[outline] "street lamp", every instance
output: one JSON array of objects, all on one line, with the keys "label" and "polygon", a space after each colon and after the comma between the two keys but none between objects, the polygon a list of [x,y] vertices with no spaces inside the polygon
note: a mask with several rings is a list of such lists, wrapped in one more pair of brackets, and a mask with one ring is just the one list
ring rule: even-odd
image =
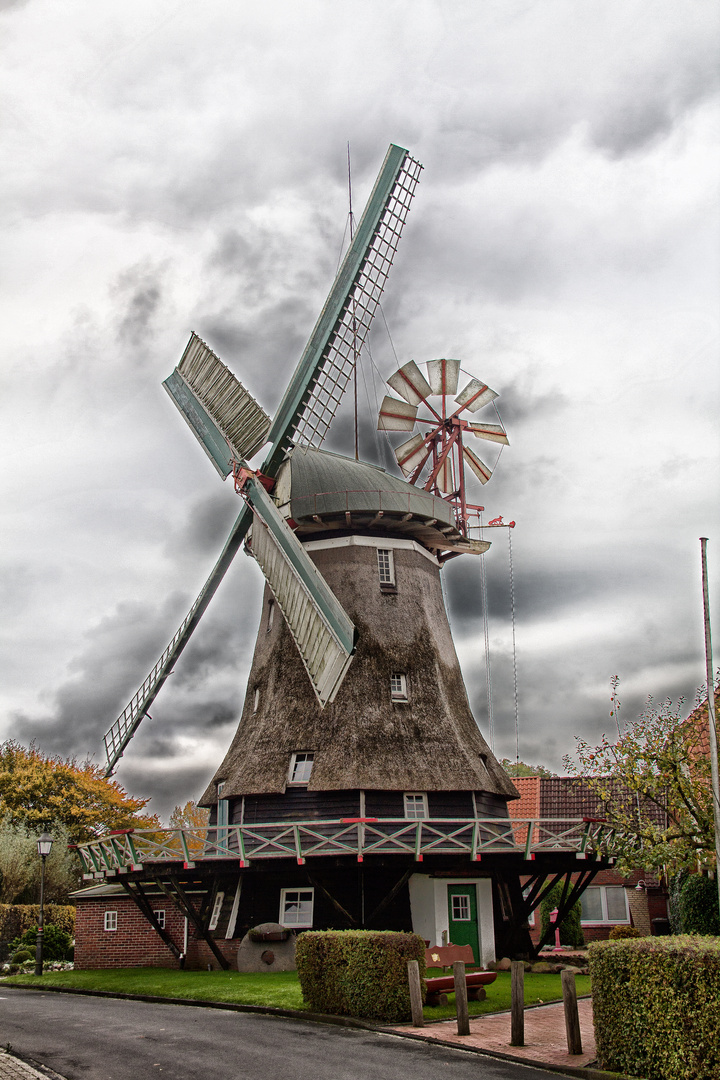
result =
[{"label": "street lamp", "polygon": [[41,860],[40,904],[36,948],[36,958],[35,975],[40,977],[43,973],[43,932],[44,910],[44,889],[45,861],[52,848],[53,839],[48,832],[44,831],[39,837],[37,841],[38,854]]}]

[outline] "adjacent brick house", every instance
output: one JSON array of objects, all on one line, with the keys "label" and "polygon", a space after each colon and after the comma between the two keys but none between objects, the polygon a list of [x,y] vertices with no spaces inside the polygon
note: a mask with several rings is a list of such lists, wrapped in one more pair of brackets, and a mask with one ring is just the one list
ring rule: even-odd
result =
[{"label": "adjacent brick house", "polygon": [[[643,935],[667,933],[669,929],[666,889],[656,876],[637,871],[625,879],[613,869],[602,869],[581,897],[582,911],[582,926],[585,942],[607,939],[612,928],[618,925],[633,925]],[[602,804],[597,794],[582,781],[572,777],[555,777],[525,776],[512,779],[521,796],[516,812],[518,817],[553,819],[601,818],[604,814]],[[531,936],[536,946],[540,939],[540,912],[534,912],[530,923]],[[656,807],[643,807],[644,812],[659,814]]]}]

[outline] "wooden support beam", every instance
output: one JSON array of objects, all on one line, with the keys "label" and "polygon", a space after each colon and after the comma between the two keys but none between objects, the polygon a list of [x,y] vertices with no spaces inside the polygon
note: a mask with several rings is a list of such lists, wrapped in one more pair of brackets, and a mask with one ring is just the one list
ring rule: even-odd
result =
[{"label": "wooden support beam", "polygon": [[[198,932],[208,945],[223,970],[228,970],[230,964],[219,949],[207,927],[207,923],[197,911],[182,887],[176,879],[171,878],[169,884],[158,880],[157,884],[169,898],[175,902],[182,912],[190,921]],[[217,884],[215,880],[213,893],[217,891]],[[206,902],[203,906],[207,911],[207,897],[204,897]]]},{"label": "wooden support beam", "polygon": [[332,895],[321,882],[308,873],[308,881],[323,894],[328,901],[334,906],[353,927],[357,926],[357,921]]},{"label": "wooden support beam", "polygon": [[161,927],[155,915],[151,905],[144,893],[140,882],[134,882],[135,888],[134,890],[128,881],[122,879],[121,883],[125,891],[149,922],[176,959],[180,959],[182,951],[172,939],[165,929]]},{"label": "wooden support beam", "polygon": [[414,871],[414,867],[410,866],[405,872],[397,883],[374,910],[365,923],[366,925],[372,922],[392,901]]}]

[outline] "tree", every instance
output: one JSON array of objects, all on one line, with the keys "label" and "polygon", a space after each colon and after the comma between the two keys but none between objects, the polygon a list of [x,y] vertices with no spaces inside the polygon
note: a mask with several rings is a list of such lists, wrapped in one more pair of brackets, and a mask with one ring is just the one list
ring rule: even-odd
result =
[{"label": "tree", "polygon": [[45,828],[63,826],[70,841],[75,843],[92,839],[110,830],[138,827],[151,828],[160,826],[158,818],[140,813],[150,800],[131,797],[119,784],[104,777],[102,767],[87,761],[79,764],[76,759],[45,755],[32,743],[29,749],[10,739],[0,745],[0,818],[10,825],[22,825],[35,836]]},{"label": "tree", "polygon": [[500,762],[503,768],[510,777],[535,776],[539,776],[543,778],[551,778],[556,775],[546,768],[539,765],[529,765],[523,762],[513,761],[504,757]]},{"label": "tree", "polygon": [[[36,903],[39,892],[41,862],[37,850],[37,831],[29,831],[26,826],[5,821],[0,822],[0,902],[10,904]],[[48,903],[65,903],[70,892],[79,887],[82,873],[77,856],[68,847],[68,835],[64,827],[55,823],[52,827],[54,843],[45,865],[45,898]]]},{"label": "tree", "polygon": [[209,810],[198,806],[196,802],[190,800],[182,806],[176,806],[172,812],[169,819],[169,828],[202,829],[207,828],[209,817]]},{"label": "tree", "polygon": [[[597,794],[603,806],[602,816],[615,831],[613,845],[621,872],[633,868],[646,869],[715,867],[714,829],[707,728],[707,702],[699,698],[691,715],[682,719],[682,698],[676,705],[668,699],[657,706],[650,697],[639,718],[620,732],[616,741],[612,743],[604,734],[599,745],[593,747],[580,738],[576,740],[576,762],[566,755],[564,762],[569,772],[583,778],[589,789]],[[619,708],[615,684],[614,705]]]}]

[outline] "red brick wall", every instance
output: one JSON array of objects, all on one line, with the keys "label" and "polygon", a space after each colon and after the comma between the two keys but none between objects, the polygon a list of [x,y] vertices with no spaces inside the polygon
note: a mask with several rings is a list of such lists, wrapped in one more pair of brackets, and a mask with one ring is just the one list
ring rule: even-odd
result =
[{"label": "red brick wall", "polygon": [[[178,967],[179,962],[132,900],[125,898],[105,898],[79,902],[76,910],[75,967],[82,969],[114,968],[141,966]],[[166,930],[182,952],[184,939],[184,919],[169,901],[158,901],[152,909],[165,910]],[[104,915],[106,911],[117,911],[117,931],[104,930]]]},{"label": "red brick wall", "polygon": [[[124,897],[84,900],[78,903],[76,915],[75,967],[79,969],[95,969],[149,966],[179,968],[179,962],[132,900]],[[220,968],[219,962],[205,941],[197,938],[191,925],[188,936],[188,952],[185,964],[186,969],[206,969],[209,963],[215,971]],[[180,951],[184,948],[185,919],[168,899],[151,899],[153,910],[165,910],[165,929]],[[217,939],[216,944],[230,964],[234,966],[240,939]],[[117,911],[117,931],[107,931],[103,928],[105,911]]]}]

